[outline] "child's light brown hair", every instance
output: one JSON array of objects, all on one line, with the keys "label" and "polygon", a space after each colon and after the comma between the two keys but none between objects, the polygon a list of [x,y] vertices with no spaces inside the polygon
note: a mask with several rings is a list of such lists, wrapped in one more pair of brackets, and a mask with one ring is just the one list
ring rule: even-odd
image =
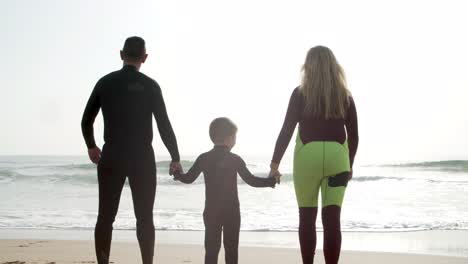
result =
[{"label": "child's light brown hair", "polygon": [[213,143],[218,144],[223,143],[225,139],[236,134],[238,129],[236,125],[229,119],[225,117],[221,117],[214,119],[211,123],[209,129],[209,134],[211,139]]}]

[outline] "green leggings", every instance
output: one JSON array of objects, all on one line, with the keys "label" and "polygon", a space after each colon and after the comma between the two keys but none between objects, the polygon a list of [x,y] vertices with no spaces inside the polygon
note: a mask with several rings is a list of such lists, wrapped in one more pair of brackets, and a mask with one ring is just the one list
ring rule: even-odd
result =
[{"label": "green leggings", "polygon": [[349,153],[347,141],[343,144],[335,142],[328,142],[316,141],[308,143],[304,145],[298,135],[296,139],[296,144],[294,154],[294,165],[293,172],[295,191],[298,204],[299,207],[318,207],[318,198],[319,188],[321,191],[322,207],[333,205],[342,206],[344,196],[348,180],[350,170]]}]

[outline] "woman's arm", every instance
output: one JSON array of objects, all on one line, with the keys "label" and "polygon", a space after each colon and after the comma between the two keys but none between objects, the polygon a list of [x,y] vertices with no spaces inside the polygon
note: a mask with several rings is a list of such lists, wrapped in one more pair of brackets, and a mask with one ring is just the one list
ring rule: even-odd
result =
[{"label": "woman's arm", "polygon": [[300,106],[300,102],[301,96],[299,88],[296,88],[291,95],[286,115],[283,124],[282,128],[276,142],[275,148],[272,160],[272,167],[278,166],[288,146],[296,126],[299,121],[299,118],[301,113]]},{"label": "woman's arm", "polygon": [[345,123],[347,134],[348,140],[349,156],[351,169],[352,169],[359,142],[358,127],[357,113],[354,101],[352,97],[350,97],[350,103],[347,114]]}]

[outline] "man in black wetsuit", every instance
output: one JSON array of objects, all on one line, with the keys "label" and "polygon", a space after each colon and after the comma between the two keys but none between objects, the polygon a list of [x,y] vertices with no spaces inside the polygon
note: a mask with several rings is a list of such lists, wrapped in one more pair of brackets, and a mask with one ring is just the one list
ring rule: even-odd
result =
[{"label": "man in black wetsuit", "polygon": [[[97,83],[90,97],[85,109],[82,120],[82,132],[88,148],[88,154],[93,163],[98,164],[99,202],[99,212],[95,230],[95,246],[98,264],[108,264],[112,234],[112,225],[117,213],[122,189],[128,175],[132,195],[135,214],[137,221],[137,236],[144,264],[153,263],[155,233],[153,218],[153,209],[156,187],[156,167],[153,149],[151,144],[153,136],[152,123],[152,116],[155,116],[160,135],[172,158],[170,174],[180,169],[179,156],[176,139],[169,120],[160,88],[156,81],[139,72],[140,67],[147,57],[144,39],[138,37],[130,37],[125,42],[121,55],[124,65],[122,69],[111,73],[101,78]],[[101,108],[104,120],[104,139],[105,143],[102,152],[96,145],[93,134],[93,122]]]}]

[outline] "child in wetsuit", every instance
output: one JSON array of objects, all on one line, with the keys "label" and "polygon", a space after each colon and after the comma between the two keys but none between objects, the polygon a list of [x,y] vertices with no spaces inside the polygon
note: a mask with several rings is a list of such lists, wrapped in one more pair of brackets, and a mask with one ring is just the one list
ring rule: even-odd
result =
[{"label": "child in wetsuit", "polygon": [[240,226],[240,212],[237,185],[237,173],[249,185],[255,187],[270,187],[274,188],[276,182],[275,178],[262,178],[256,177],[250,173],[241,157],[230,152],[236,141],[237,126],[227,118],[217,118],[210,123],[209,135],[214,144],[213,149],[200,155],[186,174],[175,172],[174,179],[186,183],[192,183],[203,171],[205,182],[206,192],[205,209],[203,215],[205,227],[205,264],[217,264],[218,256],[221,245],[221,237],[223,232],[223,238],[225,253],[225,264],[238,264],[238,249]]}]

